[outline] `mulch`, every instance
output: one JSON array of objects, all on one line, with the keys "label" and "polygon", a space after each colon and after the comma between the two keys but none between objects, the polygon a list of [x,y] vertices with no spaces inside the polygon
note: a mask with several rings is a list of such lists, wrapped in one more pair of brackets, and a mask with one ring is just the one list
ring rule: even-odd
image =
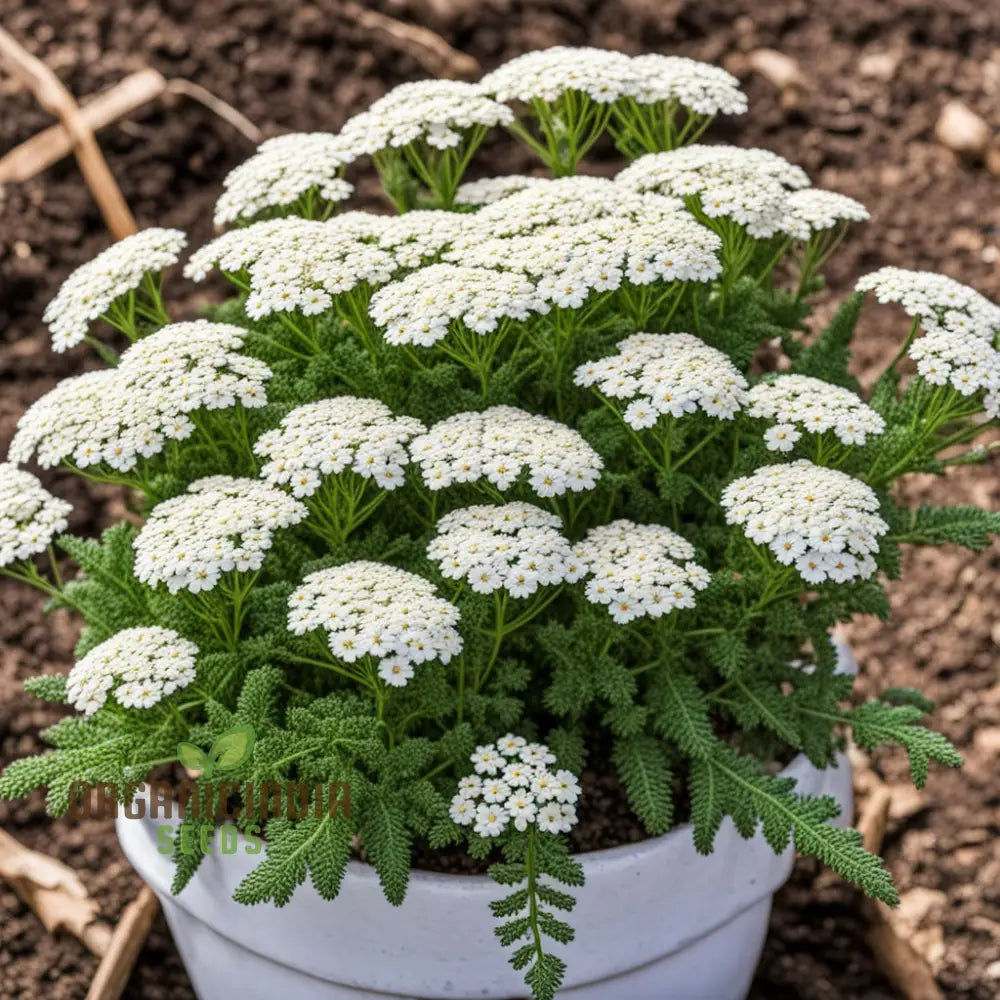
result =
[{"label": "mulch", "polygon": [[[753,112],[744,122],[716,130],[714,137],[769,147],[804,165],[817,183],[862,199],[874,218],[855,232],[828,270],[833,293],[844,292],[864,272],[886,263],[945,271],[1000,299],[1000,181],[979,164],[962,162],[934,140],[933,125],[946,99],[961,99],[994,126],[1000,125],[1000,19],[980,0],[843,0],[823,6],[796,0],[386,0],[367,6],[432,28],[487,69],[521,51],[558,43],[678,52],[722,63],[745,75]],[[922,796],[899,792],[884,849],[903,899],[901,914],[949,1000],[989,1000],[1000,994],[1000,788],[996,781],[1000,741],[1000,615],[1000,549],[975,555],[955,550],[908,553],[905,579],[890,588],[895,620],[886,625],[861,619],[847,631],[862,666],[859,690],[865,696],[890,686],[919,685],[938,703],[937,724],[967,755],[962,772],[935,770]],[[104,0],[0,0],[0,19],[80,97],[99,92],[144,65],[198,82],[241,110],[269,135],[291,130],[332,129],[391,85],[428,75],[414,59],[346,19],[337,0],[285,4],[274,0],[173,0],[127,4]],[[26,405],[84,362],[82,354],[53,355],[39,320],[44,307],[66,274],[110,242],[71,159],[29,182],[0,191],[0,449]],[[195,244],[210,236],[211,207],[226,171],[253,152],[244,138],[195,104],[150,107],[100,133],[100,142],[140,225],[172,225],[188,230]],[[753,1000],[891,1000],[896,994],[877,972],[853,890],[804,860],[775,902],[770,935],[752,993]],[[64,612],[43,618],[33,594],[0,583],[0,765],[40,748],[39,731],[58,715],[19,690],[24,677],[68,668],[76,627]],[[70,936],[50,937],[7,887],[0,884],[0,998],[80,1000],[94,972],[95,960]],[[52,821],[36,797],[0,806],[0,824],[31,847],[53,854],[78,870],[109,920],[139,891],[108,823]],[[194,996],[162,919],[158,920],[125,994],[131,1000],[190,1000]],[[912,502],[973,502],[1000,509],[1000,481],[993,475],[958,469],[945,480],[919,479],[906,488]],[[76,505],[72,529],[90,533],[122,516],[122,500],[113,489],[87,489],[72,478],[56,474],[52,485]],[[869,382],[900,338],[899,316],[869,307],[862,323],[854,367]],[[52,123],[12,81],[0,78],[0,148],[5,150]],[[798,60],[806,85],[786,94],[746,68],[749,51],[772,47]],[[902,753],[878,753],[871,763],[886,781],[903,790],[907,776]],[[516,153],[497,148],[498,172],[526,166]],[[194,309],[199,295],[177,283],[182,302]]]}]

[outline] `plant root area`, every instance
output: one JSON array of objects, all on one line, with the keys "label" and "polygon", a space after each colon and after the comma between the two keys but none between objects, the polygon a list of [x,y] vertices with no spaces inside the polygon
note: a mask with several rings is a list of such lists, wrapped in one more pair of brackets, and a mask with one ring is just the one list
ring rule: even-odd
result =
[{"label": "plant root area", "polygon": [[[828,269],[830,292],[819,297],[816,320],[822,322],[859,275],[884,264],[944,271],[1000,300],[1000,179],[989,171],[999,157],[963,160],[936,139],[934,125],[945,102],[958,99],[995,129],[1000,123],[1000,14],[982,0],[848,0],[822,5],[803,0],[381,0],[366,7],[432,30],[487,69],[522,51],[560,43],[675,52],[721,63],[740,76],[750,95],[751,113],[743,122],[716,124],[709,138],[771,148],[806,167],[816,185],[839,190],[867,204],[873,220],[855,229]],[[889,625],[861,619],[845,631],[860,661],[859,698],[900,685],[919,685],[938,705],[936,723],[967,756],[962,772],[934,770],[923,794],[911,791],[903,752],[875,754],[869,765],[895,792],[884,850],[903,899],[894,924],[928,962],[946,999],[989,1000],[1000,995],[1000,674],[1000,548],[977,554],[951,549],[907,554],[904,580],[890,586],[894,619]],[[144,66],[194,81],[240,110],[268,135],[294,130],[335,129],[392,85],[432,74],[413,55],[352,18],[339,0],[234,0],[116,3],[111,0],[0,0],[3,26],[54,69],[79,100],[94,95]],[[32,400],[90,361],[84,351],[53,355],[39,317],[63,278],[110,241],[71,157],[29,181],[0,190],[0,449],[5,450],[17,418]],[[139,224],[185,228],[196,246],[210,236],[211,209],[226,172],[253,152],[249,141],[199,105],[179,100],[151,105],[100,132],[99,140]],[[893,1000],[902,996],[880,972],[855,890],[803,861],[777,898],[752,1000]],[[24,677],[69,669],[77,626],[62,610],[46,618],[32,592],[0,582],[0,765],[40,749],[39,732],[59,715],[22,692]],[[82,1000],[98,961],[68,934],[49,935],[6,883],[0,882],[0,998],[8,1000]],[[79,872],[106,920],[113,921],[141,886],[118,848],[111,821],[66,822],[47,818],[40,795],[0,806],[0,825],[26,845],[60,858]],[[193,1000],[193,992],[161,916],[143,950],[125,993],[128,1000]],[[1000,507],[997,465],[909,483],[908,500]],[[71,530],[91,534],[127,515],[122,495],[57,473],[46,482],[76,506]],[[901,314],[869,304],[859,332],[855,371],[867,385],[895,351],[906,327]],[[0,153],[53,123],[10,77],[0,77]],[[174,277],[167,290],[175,313],[193,313],[213,292]],[[488,151],[491,173],[529,169],[525,154],[500,141]],[[605,815],[621,797],[605,773],[585,779]],[[779,80],[760,50],[776,50],[794,61],[792,82]],[[610,831],[582,828],[590,843],[631,837],[629,824],[615,823]],[[372,207],[377,193],[361,188]]]}]

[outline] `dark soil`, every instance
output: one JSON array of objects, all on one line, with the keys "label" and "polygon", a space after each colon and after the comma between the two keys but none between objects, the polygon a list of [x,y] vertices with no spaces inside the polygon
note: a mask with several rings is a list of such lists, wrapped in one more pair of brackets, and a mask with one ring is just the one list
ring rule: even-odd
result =
[{"label": "dark soil", "polygon": [[[488,68],[518,52],[559,42],[679,52],[724,63],[745,76],[746,52],[774,47],[799,61],[807,87],[784,97],[762,76],[746,76],[753,114],[738,126],[717,129],[714,136],[772,148],[806,166],[816,183],[860,198],[874,215],[836,257],[828,273],[834,292],[847,290],[859,274],[885,263],[946,271],[1000,299],[999,181],[981,165],[961,163],[932,137],[935,118],[946,99],[960,98],[995,126],[1000,125],[1000,11],[978,0],[842,0],[822,6],[798,0],[386,0],[369,6],[431,27]],[[888,626],[860,620],[848,632],[863,668],[858,688],[867,696],[889,686],[920,684],[939,705],[938,724],[968,757],[962,772],[934,772],[924,795],[905,794],[906,766],[901,754],[879,754],[872,764],[899,791],[885,847],[902,899],[901,914],[949,1000],[989,1000],[1000,995],[1000,796],[996,779],[1000,737],[998,549],[976,555],[955,551],[908,554],[905,579],[890,590],[896,619]],[[270,0],[172,0],[126,4],[103,0],[0,0],[1,23],[47,62],[78,96],[94,95],[143,65],[198,82],[237,107],[269,134],[296,129],[332,129],[392,84],[428,74],[413,59],[344,19],[335,0],[291,4]],[[71,159],[27,183],[3,190],[0,251],[0,447],[5,447],[17,417],[30,401],[83,363],[83,354],[53,355],[38,318],[63,277],[110,241]],[[246,140],[197,105],[153,106],[100,133],[101,145],[141,225],[172,225],[188,230],[195,245],[209,236],[211,209],[226,171],[252,152]],[[895,996],[870,954],[854,891],[804,861],[778,897],[752,1000],[888,1000]],[[58,715],[21,692],[21,678],[68,668],[76,627],[62,611],[45,620],[32,594],[0,583],[0,765],[40,748],[39,731]],[[48,935],[12,892],[0,884],[0,999],[80,1000],[97,964],[72,937]],[[29,846],[56,855],[79,871],[111,921],[139,888],[106,821],[52,821],[38,798],[0,806],[0,823]],[[192,1000],[192,992],[161,918],[143,951],[125,996],[133,1000]],[[911,484],[911,499],[1000,506],[997,478],[968,472]],[[0,146],[4,151],[51,123],[28,95],[9,79],[0,79]],[[92,532],[124,514],[121,496],[57,475],[55,488],[75,504],[74,530]],[[867,380],[894,350],[899,317],[868,309],[855,368]],[[172,296],[193,307],[198,298],[178,280]],[[528,165],[498,149],[501,171]],[[614,793],[595,776],[587,791],[596,797]]]}]

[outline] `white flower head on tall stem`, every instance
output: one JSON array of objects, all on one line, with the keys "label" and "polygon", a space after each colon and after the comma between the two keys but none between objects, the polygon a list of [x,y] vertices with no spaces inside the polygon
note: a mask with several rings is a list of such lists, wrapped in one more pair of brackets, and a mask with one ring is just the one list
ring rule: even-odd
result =
[{"label": "white flower head on tall stem", "polygon": [[394,416],[387,406],[377,400],[343,396],[307,404],[297,408],[284,417],[279,428],[266,432],[254,444],[254,453],[268,460],[261,470],[261,477],[273,485],[289,485],[295,497],[307,497],[316,492],[325,477],[350,470],[386,491],[403,485],[405,467],[409,460],[406,445],[415,436],[425,431],[424,425],[415,418]]},{"label": "white flower head on tall stem", "polygon": [[238,405],[254,409],[267,404],[266,384],[272,373],[266,364],[240,352],[247,331],[240,327],[201,320],[167,325],[124,351],[117,368],[92,372],[65,380],[36,402],[21,418],[9,453],[17,461],[27,461],[33,454],[44,468],[66,461],[82,469],[104,463],[117,472],[129,472],[142,460],[160,454],[168,440],[184,440],[196,429],[190,415],[195,411],[227,409]]},{"label": "white flower head on tall stem", "polygon": [[858,201],[840,193],[810,187],[794,191],[787,196],[785,203],[785,216],[781,226],[782,231],[798,240],[807,240],[814,234],[835,228],[843,223],[866,221],[870,217],[867,209]]},{"label": "white flower head on tall stem", "polygon": [[697,196],[701,210],[708,219],[725,218],[743,225],[751,236],[762,238],[770,237],[781,230],[786,217],[786,204],[789,192],[809,185],[808,177],[801,169],[774,153],[761,149],[746,149],[732,146],[695,144],[677,149],[642,156],[618,174],[616,181],[625,188],[684,198]]},{"label": "white flower head on tall stem", "polygon": [[561,533],[562,523],[559,517],[527,503],[510,503],[500,506],[478,505],[453,511],[438,521],[436,534],[428,546],[427,555],[437,563],[446,579],[466,581],[475,593],[489,594],[502,589],[517,599],[533,595],[540,586],[551,586],[580,579],[583,569],[570,544]]},{"label": "white flower head on tall stem", "polygon": [[630,401],[624,413],[625,422],[637,430],[653,426],[662,415],[680,417],[700,409],[707,415],[721,419],[732,419],[737,412],[745,407],[748,399],[746,379],[725,354],[688,333],[657,334],[639,333],[618,342],[619,353],[581,366],[575,371],[574,380],[577,385],[595,388],[604,395],[613,399]]},{"label": "white flower head on tall stem", "polygon": [[656,194],[644,194],[604,178],[578,175],[551,179],[540,179],[518,191],[483,207],[468,217],[464,243],[460,241],[455,245],[458,250],[465,244],[472,246],[481,239],[526,235],[538,229],[553,226],[575,226],[601,219],[629,219],[634,222],[652,222],[662,218],[675,222],[683,206],[680,200]]},{"label": "white flower head on tall stem", "polygon": [[879,551],[877,538],[888,531],[888,525],[879,515],[879,501],[874,491],[865,483],[837,470],[818,466],[805,459],[786,464],[761,467],[752,474],[735,480],[726,487],[721,498],[728,523],[742,526],[745,535],[753,544],[767,546],[781,565],[794,566],[806,583],[839,582],[870,578],[877,568],[872,554]]},{"label": "white flower head on tall stem", "polygon": [[659,618],[673,610],[694,607],[696,592],[704,589],[710,581],[710,574],[694,561],[694,547],[679,535],[662,525],[637,523],[622,519],[592,529],[576,548],[576,554],[583,561],[588,577],[585,593],[591,603],[604,605],[615,622],[624,624],[641,617]]},{"label": "white flower head on tall stem", "polygon": [[[753,417],[771,420],[782,426],[793,425],[803,431],[816,434],[832,432],[843,445],[864,445],[869,435],[878,436],[885,430],[885,420],[850,390],[813,377],[796,374],[785,374],[757,384],[750,390],[748,414]],[[766,443],[770,450],[785,451],[789,437],[771,436]]]},{"label": "white flower head on tall stem", "polygon": [[195,680],[198,646],[172,630],[157,626],[124,629],[96,646],[74,665],[67,678],[67,699],[77,710],[90,715],[106,704],[109,695],[125,708],[149,709],[174,692],[187,686]]},{"label": "white flower head on tall stem", "polygon": [[236,275],[246,274],[250,290],[246,302],[247,315],[255,319],[278,313],[297,311],[308,317],[331,309],[334,296],[351,290],[361,283],[376,285],[389,281],[396,269],[396,261],[390,253],[363,239],[334,219],[327,222],[287,218],[261,222],[225,233],[193,254],[185,268],[185,275],[196,281],[203,280],[213,268]]},{"label": "white flower head on tall stem", "polygon": [[555,757],[543,743],[529,744],[521,737],[509,734],[496,743],[480,745],[470,757],[477,774],[486,774],[484,778],[469,777],[461,780],[451,802],[449,814],[457,825],[474,826],[474,832],[483,837],[496,837],[510,826],[522,833],[532,824],[543,833],[568,833],[578,821],[576,807],[582,791],[577,776],[567,769],[551,769]]},{"label": "white flower head on tall stem", "polygon": [[145,278],[158,281],[160,272],[176,263],[187,241],[184,233],[174,229],[150,228],[118,241],[91,261],[78,268],[68,277],[46,309],[42,319],[51,329],[53,350],[62,352],[82,342],[87,335],[91,323],[105,315],[117,300],[139,289]]},{"label": "white flower head on tall stem", "polygon": [[479,85],[451,80],[424,80],[399,85],[371,105],[368,110],[348,119],[339,135],[351,147],[355,157],[373,154],[387,148],[399,148],[420,140],[437,149],[447,149],[459,146],[465,132],[478,126],[488,128],[508,124],[514,117],[508,108],[490,98],[486,89]]},{"label": "white flower head on tall stem", "polygon": [[429,347],[444,339],[452,322],[459,321],[476,334],[492,333],[503,319],[525,320],[534,312],[544,312],[546,308],[532,282],[520,275],[487,269],[434,263],[382,288],[371,299],[370,314],[376,325],[384,328],[385,341],[395,345],[405,344]]},{"label": "white flower head on tall stem", "polygon": [[411,460],[419,466],[425,485],[432,490],[439,490],[457,483],[471,483],[484,479],[498,490],[506,491],[526,472],[531,489],[541,498],[591,490],[600,476],[603,462],[600,456],[577,431],[556,421],[509,406],[496,406],[481,412],[464,412],[440,421],[410,443]]},{"label": "white flower head on tall stem", "polygon": [[581,92],[597,103],[609,104],[630,91],[633,77],[629,57],[617,51],[586,47],[570,47],[558,46],[526,53],[513,58],[482,78],[479,84],[484,91],[493,95],[500,101],[516,101],[530,103],[533,99],[555,104],[567,91]]},{"label": "white flower head on tall stem", "polygon": [[264,141],[253,156],[229,173],[223,183],[224,191],[216,204],[214,221],[217,227],[235,221],[251,221],[266,213],[286,213],[312,194],[328,206],[346,200],[354,188],[340,177],[343,166],[353,158],[349,144],[341,137],[329,133],[315,132],[283,135]]},{"label": "white flower head on tall stem", "polygon": [[277,531],[297,524],[307,516],[307,508],[282,490],[261,481],[224,476],[211,476],[193,482],[186,493],[156,505],[134,541],[135,562],[134,573],[139,580],[153,587],[163,582],[172,594],[184,589],[194,594],[214,589],[224,573],[258,571]]},{"label": "white flower head on tall stem", "polygon": [[367,561],[356,561],[309,574],[289,599],[288,629],[298,636],[320,628],[326,632],[329,648],[334,657],[346,663],[354,663],[365,658],[375,659],[378,674],[389,686],[403,686],[412,677],[414,665],[436,660],[446,663],[462,650],[462,640],[457,628],[460,616],[456,606],[438,596],[431,582],[417,575],[386,564]]},{"label": "white flower head on tall stem", "polygon": [[909,270],[896,267],[884,267],[859,279],[856,287],[860,292],[872,291],[880,303],[898,303],[911,318],[919,321],[925,330],[938,326],[953,332],[967,331],[994,343],[1000,328],[1000,307],[970,287],[940,273]]},{"label": "white flower head on tall stem", "polygon": [[946,315],[940,326],[932,326],[926,333],[911,344],[908,353],[917,364],[917,371],[929,384],[937,386],[949,385],[963,396],[971,396],[981,391],[986,393],[985,407],[988,417],[998,417],[997,393],[1000,388],[1000,353],[991,342],[971,327],[971,322],[965,314],[957,311]]},{"label": "white flower head on tall stem", "polygon": [[714,116],[720,114],[735,115],[747,112],[748,103],[737,78],[720,67],[685,57],[652,53],[634,57],[630,60],[631,82],[627,95],[640,104],[650,104],[662,102],[676,103],[700,115]]},{"label": "white flower head on tall stem", "polygon": [[50,494],[33,474],[4,461],[0,466],[0,570],[13,563],[28,559],[46,550],[56,536],[67,529],[67,518],[72,508],[70,504]]}]

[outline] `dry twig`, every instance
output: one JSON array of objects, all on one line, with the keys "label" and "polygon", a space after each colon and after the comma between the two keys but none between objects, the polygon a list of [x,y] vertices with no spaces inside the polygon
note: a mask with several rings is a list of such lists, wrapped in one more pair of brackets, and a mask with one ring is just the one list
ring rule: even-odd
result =
[{"label": "dry twig", "polygon": [[[96,132],[159,97],[167,87],[167,81],[155,69],[145,69],[130,75],[108,90],[82,105],[79,110],[80,121],[91,132]],[[27,181],[73,151],[73,140],[64,125],[54,125],[28,139],[0,158],[0,183]]]},{"label": "dry twig", "polygon": [[168,93],[189,98],[203,105],[234,128],[252,143],[259,144],[264,137],[260,129],[237,109],[198,84],[179,78],[169,80],[165,87]]},{"label": "dry twig", "polygon": [[[897,933],[890,916],[891,910],[883,903],[867,898],[862,901],[862,910],[869,924],[867,939],[880,970],[906,1000],[943,1000],[942,995],[924,958],[911,944]],[[857,828],[862,835],[865,848],[875,854],[880,850],[885,834],[892,797],[890,789],[877,778],[873,788],[859,814]]]},{"label": "dry twig", "polygon": [[0,26],[0,56],[10,72],[27,86],[44,109],[60,119],[70,138],[84,178],[100,209],[107,225],[117,240],[137,232],[136,223],[103,155],[76,102],[51,69],[30,53],[4,29]]},{"label": "dry twig", "polygon": [[146,940],[159,908],[155,893],[147,886],[143,886],[138,895],[122,912],[108,947],[86,996],[86,1000],[119,1000],[124,990],[137,958]]},{"label": "dry twig", "polygon": [[441,36],[427,28],[403,22],[349,0],[332,8],[336,14],[379,36],[389,44],[412,56],[426,71],[435,76],[452,79],[467,79],[477,76],[481,71],[479,63],[474,57],[453,48]]},{"label": "dry twig", "polygon": [[35,912],[49,933],[62,929],[74,934],[94,955],[103,956],[107,951],[113,935],[110,927],[97,918],[98,905],[89,895],[84,885],[72,869],[55,859],[29,849],[0,829],[0,876],[9,882],[19,898]]}]

